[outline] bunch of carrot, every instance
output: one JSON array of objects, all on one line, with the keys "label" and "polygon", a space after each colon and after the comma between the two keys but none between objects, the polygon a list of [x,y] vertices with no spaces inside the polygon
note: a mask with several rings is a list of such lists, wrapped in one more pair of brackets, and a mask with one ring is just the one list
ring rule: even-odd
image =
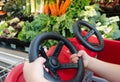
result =
[{"label": "bunch of carrot", "polygon": [[71,1],[69,0],[45,0],[44,10],[44,14],[55,16],[59,16],[64,14],[67,10],[67,9],[71,3]]}]

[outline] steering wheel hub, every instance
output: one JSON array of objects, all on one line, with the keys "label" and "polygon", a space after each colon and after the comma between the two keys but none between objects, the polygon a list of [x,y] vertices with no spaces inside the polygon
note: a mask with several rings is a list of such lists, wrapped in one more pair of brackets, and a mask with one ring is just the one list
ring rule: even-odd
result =
[{"label": "steering wheel hub", "polygon": [[59,68],[60,64],[57,58],[53,57],[49,59],[49,64],[50,66],[48,68],[52,69],[50,68],[55,69]]}]

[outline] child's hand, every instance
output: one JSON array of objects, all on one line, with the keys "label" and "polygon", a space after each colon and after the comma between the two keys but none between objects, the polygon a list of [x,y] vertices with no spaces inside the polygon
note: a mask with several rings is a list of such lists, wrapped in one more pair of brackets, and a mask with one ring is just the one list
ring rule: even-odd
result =
[{"label": "child's hand", "polygon": [[49,82],[44,78],[44,74],[43,69],[44,65],[43,65],[46,60],[44,58],[40,57],[38,58],[33,62],[29,63],[29,61],[25,62],[24,65],[23,69],[24,77],[26,81],[27,82]]},{"label": "child's hand", "polygon": [[83,58],[84,66],[86,69],[88,65],[91,57],[83,50],[81,50],[76,54],[71,55],[71,59],[73,63],[77,63],[79,59],[79,57],[82,57]]}]

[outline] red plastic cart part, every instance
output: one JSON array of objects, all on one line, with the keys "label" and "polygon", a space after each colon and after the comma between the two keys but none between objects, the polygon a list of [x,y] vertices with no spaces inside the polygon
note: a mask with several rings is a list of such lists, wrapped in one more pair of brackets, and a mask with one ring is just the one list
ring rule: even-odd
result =
[{"label": "red plastic cart part", "polygon": [[114,40],[112,40],[104,39],[104,43],[105,45],[103,51],[99,52],[98,53],[98,57],[97,58],[104,61],[117,64],[120,64],[120,41]]},{"label": "red plastic cart part", "polygon": [[[23,65],[25,64],[21,64],[19,65],[18,65],[14,68],[12,70],[8,75],[5,80],[4,82],[25,82],[23,75]],[[76,70],[74,69],[66,69],[68,70],[62,69],[64,70],[60,70],[59,69],[58,74],[61,78],[63,80],[69,80],[73,78],[76,73]],[[70,53],[69,55],[67,51],[69,50],[64,46],[63,47],[59,55],[58,59],[60,62],[61,63],[67,63],[71,62],[70,59]],[[78,50],[85,50],[90,56],[94,57],[98,54],[95,52],[93,52],[83,47],[80,43],[76,38],[69,38],[69,39]],[[52,46],[48,51],[47,54],[48,56],[52,55],[53,51],[54,50],[56,46]],[[93,39],[92,37],[91,41],[95,41],[94,37]]]},{"label": "red plastic cart part", "polygon": [[23,74],[23,68],[24,64],[22,64],[24,63],[20,64],[13,68],[8,74],[4,82],[25,82],[25,80]]}]

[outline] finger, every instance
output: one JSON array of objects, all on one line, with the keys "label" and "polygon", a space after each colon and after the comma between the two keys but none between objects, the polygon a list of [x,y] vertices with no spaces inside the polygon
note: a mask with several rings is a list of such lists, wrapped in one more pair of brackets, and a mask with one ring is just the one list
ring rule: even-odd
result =
[{"label": "finger", "polygon": [[76,60],[72,63],[78,63],[78,61]]},{"label": "finger", "polygon": [[49,71],[49,69],[45,67],[47,66],[43,65],[43,67],[48,73]]},{"label": "finger", "polygon": [[85,54],[87,53],[83,50],[81,50],[78,52],[78,56],[80,57]]},{"label": "finger", "polygon": [[67,52],[68,54],[72,54],[68,49]]},{"label": "finger", "polygon": [[75,54],[74,54],[70,56],[71,59],[75,57],[79,57]]},{"label": "finger", "polygon": [[79,59],[78,57],[75,57],[71,59],[73,63],[77,63]]},{"label": "finger", "polygon": [[42,57],[40,57],[36,59],[35,62],[35,63],[40,64],[42,64],[46,62],[46,59]]}]

